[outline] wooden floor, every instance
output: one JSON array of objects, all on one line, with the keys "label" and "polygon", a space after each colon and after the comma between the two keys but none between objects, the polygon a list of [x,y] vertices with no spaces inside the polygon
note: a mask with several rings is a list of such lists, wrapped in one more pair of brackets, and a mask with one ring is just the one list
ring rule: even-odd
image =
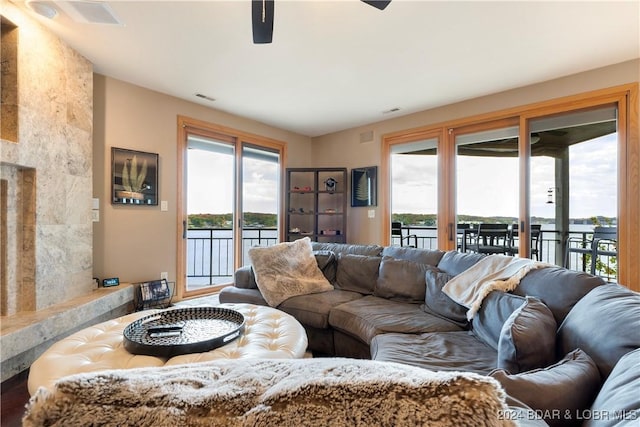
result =
[{"label": "wooden floor", "polygon": [[0,422],[1,427],[17,427],[21,426],[21,419],[25,411],[25,406],[30,398],[27,387],[28,371],[27,370],[7,380],[1,384]]}]

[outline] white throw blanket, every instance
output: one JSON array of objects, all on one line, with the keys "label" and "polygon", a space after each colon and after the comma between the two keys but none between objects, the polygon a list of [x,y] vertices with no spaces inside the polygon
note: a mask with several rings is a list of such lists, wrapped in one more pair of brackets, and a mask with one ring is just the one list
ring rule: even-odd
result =
[{"label": "white throw blanket", "polygon": [[509,292],[516,288],[522,278],[531,270],[549,266],[549,264],[534,261],[527,258],[518,258],[501,255],[489,255],[465,271],[451,279],[441,290],[457,303],[468,308],[467,319],[471,320],[479,310],[483,300],[491,291],[498,290]]},{"label": "white throw blanket", "polygon": [[391,427],[438,426],[514,426],[506,414],[505,394],[497,381],[492,378],[471,373],[451,372],[434,372],[411,366],[385,362],[332,358],[289,360],[232,359],[177,366],[94,372],[69,376],[58,381],[53,391],[42,388],[32,397],[23,420],[23,427],[47,426],[147,426],[151,427],[214,426],[272,426],[276,427],[333,426]]}]

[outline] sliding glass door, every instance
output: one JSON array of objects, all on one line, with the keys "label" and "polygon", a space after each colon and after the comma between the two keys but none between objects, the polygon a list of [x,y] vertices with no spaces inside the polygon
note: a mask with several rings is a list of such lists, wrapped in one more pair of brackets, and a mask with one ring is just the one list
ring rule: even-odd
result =
[{"label": "sliding glass door", "polygon": [[438,137],[432,137],[410,142],[395,144],[390,148],[390,175],[391,221],[388,229],[391,244],[432,249],[438,249],[438,235],[437,231],[438,217]]},{"label": "sliding glass door", "polygon": [[538,245],[541,259],[550,263],[590,272],[592,255],[583,250],[590,247],[596,227],[607,227],[613,235],[600,243],[601,249],[610,255],[597,255],[594,260],[596,273],[611,280],[616,280],[617,273],[616,256],[610,254],[616,250],[618,215],[618,151],[617,108],[610,106],[533,119],[529,125],[531,158],[530,201],[531,223],[541,223],[541,233]]},{"label": "sliding glass door", "polygon": [[210,293],[232,283],[235,270],[241,266],[249,263],[247,252],[251,246],[268,246],[280,242],[280,217],[281,163],[284,152],[284,144],[256,136],[187,119],[181,117],[179,159],[179,198],[178,275],[178,292],[180,297]]},{"label": "sliding glass door", "polygon": [[519,177],[519,126],[503,126],[479,130],[459,128],[453,131],[456,151],[455,163],[456,217],[457,250],[491,254],[514,255],[518,253],[517,238],[519,230],[519,193],[518,189]]}]

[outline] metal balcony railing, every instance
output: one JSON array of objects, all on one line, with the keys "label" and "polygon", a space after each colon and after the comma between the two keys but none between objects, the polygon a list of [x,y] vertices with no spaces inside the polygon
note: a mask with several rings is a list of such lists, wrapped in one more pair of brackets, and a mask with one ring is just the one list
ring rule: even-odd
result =
[{"label": "metal balcony railing", "polygon": [[[187,230],[187,277],[188,287],[209,285],[230,282],[234,273],[233,247],[232,228],[199,228]],[[242,242],[244,259],[248,259],[248,249],[254,246],[270,246],[278,243],[278,233],[277,228],[255,227],[244,227],[242,235]]]},{"label": "metal balcony railing", "polygon": [[[187,275],[189,286],[207,286],[213,284],[226,283],[231,282],[234,274],[232,228],[207,228],[205,229],[189,229],[187,233]],[[563,240],[558,230],[541,230],[541,240],[539,260],[551,264],[562,265],[564,257]],[[248,249],[254,246],[270,246],[278,243],[278,232],[276,228],[254,227],[244,227],[242,240],[244,259],[248,260]],[[418,248],[437,250],[437,228],[433,226],[403,226],[403,235],[416,235]],[[617,277],[617,270],[616,257],[601,256],[598,260],[598,267],[596,273],[607,280],[616,281]],[[575,270],[589,272],[590,263],[587,255],[572,253],[568,259],[568,268]],[[593,233],[588,231],[570,231],[569,236],[578,237],[584,242],[589,242]],[[607,243],[605,250],[616,250],[611,243]],[[391,240],[391,244],[400,244],[396,236]]]}]

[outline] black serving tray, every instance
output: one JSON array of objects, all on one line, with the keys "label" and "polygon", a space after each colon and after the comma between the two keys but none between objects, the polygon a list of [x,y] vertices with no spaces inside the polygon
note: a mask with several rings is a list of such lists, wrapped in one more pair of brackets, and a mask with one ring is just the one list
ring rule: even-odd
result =
[{"label": "black serving tray", "polygon": [[172,357],[183,354],[205,352],[217,348],[234,340],[243,333],[245,324],[244,316],[236,310],[220,307],[190,307],[186,308],[165,310],[141,318],[126,326],[123,332],[123,340],[124,348],[132,354],[147,355],[162,357]]}]

